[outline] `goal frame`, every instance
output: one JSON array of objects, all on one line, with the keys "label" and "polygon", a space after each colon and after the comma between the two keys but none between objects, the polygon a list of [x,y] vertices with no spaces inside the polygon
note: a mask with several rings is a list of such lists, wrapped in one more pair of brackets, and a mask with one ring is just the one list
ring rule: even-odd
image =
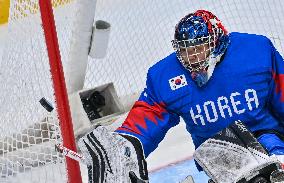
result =
[{"label": "goal frame", "polygon": [[[50,68],[54,90],[56,102],[57,103],[58,115],[63,143],[64,146],[76,152],[77,151],[73,129],[73,127],[68,99],[67,91],[65,82],[63,69],[61,59],[57,35],[51,0],[39,0],[40,10],[43,28],[45,39],[49,60]],[[67,179],[69,183],[82,183],[82,181],[79,163],[76,161],[66,156]]]}]

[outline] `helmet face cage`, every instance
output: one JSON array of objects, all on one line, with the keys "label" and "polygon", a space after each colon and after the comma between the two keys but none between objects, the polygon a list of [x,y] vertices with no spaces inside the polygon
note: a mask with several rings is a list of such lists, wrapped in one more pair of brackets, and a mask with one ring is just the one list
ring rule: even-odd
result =
[{"label": "helmet face cage", "polygon": [[184,67],[190,71],[194,71],[198,72],[198,71],[206,69],[208,65],[209,56],[214,52],[214,48],[216,47],[216,42],[215,35],[209,35],[209,36],[197,38],[196,39],[178,40],[172,40],[172,45],[177,54],[178,60],[182,63]]},{"label": "helmet face cage", "polygon": [[[202,70],[206,70],[208,66],[210,57],[215,57],[225,52],[225,50],[228,44],[228,39],[222,39],[225,37],[227,38],[227,32],[217,17],[210,12],[203,10],[199,10],[194,13],[188,15],[181,19],[179,23],[176,26],[174,40],[172,40],[172,45],[176,53],[179,60],[185,68],[192,72],[198,72]],[[225,42],[221,41],[219,40],[224,40]]]}]

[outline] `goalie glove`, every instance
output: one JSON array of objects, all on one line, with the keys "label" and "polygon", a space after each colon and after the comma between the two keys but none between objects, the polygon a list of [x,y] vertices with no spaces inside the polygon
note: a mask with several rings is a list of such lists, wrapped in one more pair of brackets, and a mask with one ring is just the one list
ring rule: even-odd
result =
[{"label": "goalie glove", "polygon": [[116,183],[120,182],[127,183],[145,183],[149,182],[148,177],[147,164],[144,155],[143,149],[141,144],[139,140],[132,136],[119,134],[115,132],[110,132],[104,126],[99,126],[91,132],[86,135],[79,140],[79,147],[85,157],[88,169],[89,183]]},{"label": "goalie glove", "polygon": [[[281,169],[280,162],[274,157],[269,157],[266,151],[263,147],[241,121],[235,121],[228,127],[207,140],[197,148],[194,154],[194,158],[212,180],[211,182],[220,183],[269,183],[271,178],[283,181],[284,182],[283,176],[280,170]],[[277,175],[272,176],[272,172],[278,172]]]}]

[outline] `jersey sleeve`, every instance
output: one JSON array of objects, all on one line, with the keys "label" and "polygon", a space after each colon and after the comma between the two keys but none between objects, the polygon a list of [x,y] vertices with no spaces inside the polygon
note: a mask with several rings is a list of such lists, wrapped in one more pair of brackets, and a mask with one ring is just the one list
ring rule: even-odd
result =
[{"label": "jersey sleeve", "polygon": [[157,148],[158,145],[163,139],[170,128],[178,124],[180,119],[178,115],[168,110],[166,105],[160,98],[155,90],[155,84],[153,84],[150,72],[148,72],[147,76],[146,87],[139,97],[138,101],[136,101],[129,113],[127,117],[122,126],[117,129],[116,132],[121,133],[125,133],[137,137],[141,142],[143,146],[144,152],[146,157],[153,151]]},{"label": "jersey sleeve", "polygon": [[273,45],[270,41],[272,66],[271,70],[272,76],[272,80],[270,84],[270,92],[269,105],[274,115],[284,124],[284,62],[283,58]]}]

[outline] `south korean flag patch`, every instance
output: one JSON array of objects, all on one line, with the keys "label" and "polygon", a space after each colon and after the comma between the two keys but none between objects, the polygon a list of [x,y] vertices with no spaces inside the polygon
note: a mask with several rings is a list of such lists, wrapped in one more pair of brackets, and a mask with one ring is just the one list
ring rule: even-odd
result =
[{"label": "south korean flag patch", "polygon": [[187,85],[187,83],[186,79],[184,75],[179,75],[181,76],[177,76],[175,77],[170,79],[169,82],[171,89],[171,90],[175,90],[185,86]]}]

